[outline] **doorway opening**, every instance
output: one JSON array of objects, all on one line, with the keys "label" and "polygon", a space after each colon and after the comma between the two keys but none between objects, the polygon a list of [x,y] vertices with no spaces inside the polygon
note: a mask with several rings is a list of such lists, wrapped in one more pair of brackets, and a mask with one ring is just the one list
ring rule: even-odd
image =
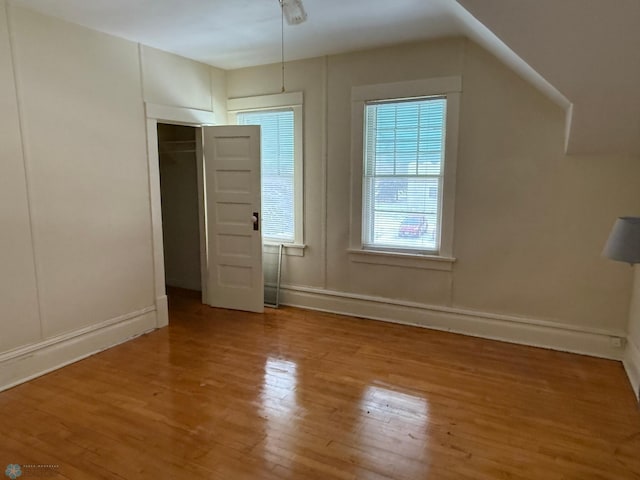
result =
[{"label": "doorway opening", "polygon": [[199,210],[199,185],[197,141],[197,127],[158,123],[157,128],[159,162],[165,283],[166,288],[187,290],[201,298],[202,289],[201,252],[201,236]]},{"label": "doorway opening", "polygon": [[214,307],[257,312],[264,312],[264,290],[260,222],[260,129],[255,126],[212,126],[214,118],[212,112],[147,104],[147,129],[154,271],[154,285],[156,298],[157,326],[163,327],[169,324],[167,289],[179,288],[200,299],[203,304]]}]

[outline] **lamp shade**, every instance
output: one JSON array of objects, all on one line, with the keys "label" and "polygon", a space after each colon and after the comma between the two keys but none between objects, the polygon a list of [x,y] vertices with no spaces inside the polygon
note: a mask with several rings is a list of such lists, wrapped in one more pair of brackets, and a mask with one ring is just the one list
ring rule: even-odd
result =
[{"label": "lamp shade", "polygon": [[603,254],[610,259],[633,264],[640,263],[640,217],[621,217],[616,220],[604,249]]}]

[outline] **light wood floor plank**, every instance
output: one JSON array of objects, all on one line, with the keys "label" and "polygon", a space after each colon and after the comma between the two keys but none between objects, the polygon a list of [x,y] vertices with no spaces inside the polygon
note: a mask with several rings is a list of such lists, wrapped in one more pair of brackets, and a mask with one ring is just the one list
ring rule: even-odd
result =
[{"label": "light wood floor plank", "polygon": [[142,337],[0,394],[0,469],[9,464],[59,464],[56,479],[212,479],[216,480],[293,479],[352,480],[481,479],[640,479],[640,413],[620,363],[416,328],[288,308],[252,314],[207,308],[190,291],[170,291],[170,327]]}]

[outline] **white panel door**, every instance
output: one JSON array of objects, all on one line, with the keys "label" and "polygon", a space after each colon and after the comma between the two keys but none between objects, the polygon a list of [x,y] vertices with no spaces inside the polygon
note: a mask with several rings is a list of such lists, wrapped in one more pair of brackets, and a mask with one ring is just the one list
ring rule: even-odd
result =
[{"label": "white panel door", "polygon": [[260,144],[260,126],[222,126],[217,127],[203,127],[203,151],[204,155],[207,238],[207,281],[205,303],[211,306],[256,312],[264,312],[264,285],[262,265],[261,217]]}]

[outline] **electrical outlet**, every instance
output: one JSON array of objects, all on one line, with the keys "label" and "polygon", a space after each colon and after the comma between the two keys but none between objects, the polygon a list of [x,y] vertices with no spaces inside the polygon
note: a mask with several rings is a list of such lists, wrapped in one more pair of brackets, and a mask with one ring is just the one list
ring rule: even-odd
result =
[{"label": "electrical outlet", "polygon": [[611,347],[618,348],[622,348],[623,346],[623,339],[620,337],[610,337],[610,343]]}]

